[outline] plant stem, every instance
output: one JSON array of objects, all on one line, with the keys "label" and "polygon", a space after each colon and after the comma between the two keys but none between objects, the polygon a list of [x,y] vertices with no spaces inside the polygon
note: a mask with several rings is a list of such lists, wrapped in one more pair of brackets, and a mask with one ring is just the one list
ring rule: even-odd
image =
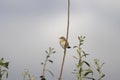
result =
[{"label": "plant stem", "polygon": [[100,74],[100,78],[97,80],[102,80],[102,76],[101,78],[102,74],[101,72]]},{"label": "plant stem", "polygon": [[[67,34],[66,34],[66,39],[68,41],[68,34],[69,34],[69,19],[70,19],[70,0],[68,0],[68,20],[67,20]],[[64,67],[65,57],[66,57],[66,47],[64,49],[63,61],[62,60],[61,71],[60,72],[59,80],[62,80],[63,67]],[[66,46],[66,45],[65,45]]]},{"label": "plant stem", "polygon": [[50,53],[50,51],[46,58],[43,68],[43,75],[41,76],[45,77],[45,74],[46,66]]},{"label": "plant stem", "polygon": [[64,54],[62,64],[60,73],[59,80],[62,80],[62,74],[64,65],[66,53],[65,54],[66,50],[65,48],[64,50]]},{"label": "plant stem", "polygon": [[68,0],[68,18],[67,22],[68,20],[67,25],[67,29],[66,40],[68,41],[69,29],[70,17],[70,0]]},{"label": "plant stem", "polygon": [[[79,59],[80,57],[79,62],[80,63],[82,63],[82,56],[80,51]],[[80,72],[80,80],[82,80],[82,72]],[[82,66],[80,66],[80,70],[82,71]],[[80,45],[79,48],[80,50]]]}]

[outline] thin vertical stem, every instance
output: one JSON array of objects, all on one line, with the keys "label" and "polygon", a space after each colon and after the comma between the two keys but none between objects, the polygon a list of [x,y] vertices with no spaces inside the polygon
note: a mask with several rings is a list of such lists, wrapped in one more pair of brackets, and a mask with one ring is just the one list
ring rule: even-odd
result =
[{"label": "thin vertical stem", "polygon": [[68,0],[68,18],[67,22],[68,20],[67,25],[67,29],[66,40],[68,40],[69,30],[70,17],[70,0]]},{"label": "thin vertical stem", "polygon": [[[69,20],[70,20],[70,0],[68,0],[68,20],[67,20],[67,34],[66,34],[66,39],[68,41],[68,34],[69,34]],[[64,49],[63,61],[62,60],[61,71],[60,72],[59,80],[62,80],[62,73],[63,73],[64,62],[65,62],[66,52],[67,50],[66,50],[66,47]],[[66,45],[65,45],[66,46]]]},{"label": "thin vertical stem", "polygon": [[46,66],[48,58],[46,56],[46,58],[43,68],[43,75],[41,76],[45,77],[45,74]]},{"label": "thin vertical stem", "polygon": [[43,75],[41,76],[45,77],[45,74],[47,62],[51,52],[50,51],[46,57],[45,62],[43,68]]}]

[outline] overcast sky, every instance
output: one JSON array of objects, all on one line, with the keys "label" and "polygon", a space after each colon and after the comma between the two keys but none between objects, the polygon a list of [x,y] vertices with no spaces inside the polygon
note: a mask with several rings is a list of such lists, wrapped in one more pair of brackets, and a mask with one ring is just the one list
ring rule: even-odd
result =
[{"label": "overcast sky", "polygon": [[[22,80],[22,73],[25,69],[29,69],[30,73],[35,75],[37,79],[35,80],[39,80],[39,77],[42,73],[42,66],[39,64],[44,60],[46,55],[45,52],[50,46],[55,48],[56,52],[51,58],[55,61],[53,65],[49,64],[49,68],[54,71],[55,77],[51,77],[51,76],[48,72],[47,76],[49,80],[57,80],[59,75],[60,70],[60,66],[63,54],[63,50],[59,45],[59,39],[57,39],[61,36],[65,36],[66,34],[67,10],[67,0],[0,0],[0,58],[3,57],[8,61],[10,62],[9,69],[9,80]],[[86,36],[84,47],[85,51],[91,54],[92,55],[88,56],[88,61],[92,62],[94,58],[97,58],[106,63],[103,68],[103,72],[107,75],[104,79],[105,80],[119,80],[119,75],[120,75],[119,71],[120,65],[119,61],[120,61],[119,55],[120,51],[120,1],[118,0],[71,0],[71,8],[70,23],[69,42],[71,46],[77,45],[78,43],[77,36],[82,35]],[[74,49],[69,49],[67,53],[63,75],[63,80],[75,80],[75,75],[71,74],[71,73],[75,67],[75,61],[72,56],[76,54]]]}]

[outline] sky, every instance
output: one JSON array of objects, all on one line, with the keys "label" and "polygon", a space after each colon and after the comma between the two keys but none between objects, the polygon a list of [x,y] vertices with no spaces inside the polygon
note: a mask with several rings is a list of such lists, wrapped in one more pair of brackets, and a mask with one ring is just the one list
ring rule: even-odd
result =
[{"label": "sky", "polygon": [[[41,64],[45,59],[46,53],[45,55],[45,50],[48,50],[49,46],[55,48],[56,52],[55,54],[50,57],[54,60],[54,63],[47,66],[50,69],[54,72],[55,77],[51,77],[50,73],[46,73],[49,80],[58,80],[61,65],[63,53],[63,49],[60,47],[58,38],[61,36],[65,36],[66,35],[67,15],[67,0],[0,0],[0,58],[4,56],[5,60],[10,62],[9,69],[9,76],[8,80],[22,80],[23,78],[22,73],[25,69],[29,69],[30,73],[36,76],[36,80],[39,80],[39,76],[42,74],[42,70],[43,66]],[[70,24],[69,37],[68,39],[71,46],[74,46],[78,44],[78,39],[76,38],[80,35],[86,36],[86,37],[83,48],[84,48],[86,52],[90,53],[90,56],[86,59],[92,63],[94,58],[100,59],[101,63],[105,61],[105,64],[103,68],[102,67],[103,71],[106,75],[104,79],[105,80],[119,80],[119,75],[120,75],[119,71],[120,65],[119,61],[120,61],[119,55],[120,49],[120,36],[119,38],[120,30],[120,1],[118,0],[71,0],[70,20]],[[64,67],[63,76],[62,75],[63,80],[74,80],[77,78],[76,77],[72,72],[75,67],[75,65],[76,61],[73,59],[73,55],[77,54],[74,49],[69,49],[71,50],[67,50],[67,54]]]}]

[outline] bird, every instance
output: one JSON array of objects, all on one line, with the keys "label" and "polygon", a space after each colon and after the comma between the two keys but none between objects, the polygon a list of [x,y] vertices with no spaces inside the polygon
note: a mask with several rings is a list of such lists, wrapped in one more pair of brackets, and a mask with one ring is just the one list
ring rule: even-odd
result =
[{"label": "bird", "polygon": [[64,38],[66,37],[61,36],[63,37],[58,38],[61,40],[59,42],[61,47],[64,49],[67,48],[71,48],[69,45],[68,41]]}]

